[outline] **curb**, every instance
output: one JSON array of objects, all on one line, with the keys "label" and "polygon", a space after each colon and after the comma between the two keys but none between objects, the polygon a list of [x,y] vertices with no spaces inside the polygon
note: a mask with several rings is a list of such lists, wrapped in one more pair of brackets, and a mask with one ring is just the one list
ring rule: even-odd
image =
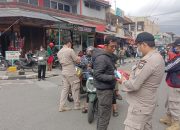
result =
[{"label": "curb", "polygon": [[[0,80],[14,80],[21,79],[19,80],[28,79],[35,79],[39,76],[36,74],[33,74],[29,75],[25,75],[11,76],[0,76]],[[46,74],[46,78],[55,77],[53,76],[57,76],[60,74],[51,73],[53,74]]]}]

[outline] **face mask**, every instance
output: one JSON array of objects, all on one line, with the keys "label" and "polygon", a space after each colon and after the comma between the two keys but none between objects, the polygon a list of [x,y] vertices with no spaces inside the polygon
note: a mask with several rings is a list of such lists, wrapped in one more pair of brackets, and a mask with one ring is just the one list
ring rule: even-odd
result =
[{"label": "face mask", "polygon": [[137,52],[138,56],[142,57],[143,55],[141,51],[137,48]]},{"label": "face mask", "polygon": [[174,52],[177,54],[180,53],[178,49],[176,48],[174,48]]}]

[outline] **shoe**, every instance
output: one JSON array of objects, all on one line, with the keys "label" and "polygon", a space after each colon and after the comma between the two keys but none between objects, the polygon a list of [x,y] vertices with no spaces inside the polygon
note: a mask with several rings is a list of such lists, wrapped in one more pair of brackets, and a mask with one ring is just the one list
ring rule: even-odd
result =
[{"label": "shoe", "polygon": [[169,126],[171,126],[172,122],[171,120],[172,120],[170,116],[168,115],[166,115],[166,116],[160,119],[160,122]]},{"label": "shoe", "polygon": [[42,80],[47,80],[44,78],[42,78]]},{"label": "shoe", "polygon": [[59,108],[59,112],[69,111],[73,109],[66,107],[61,107],[63,108]]},{"label": "shoe", "polygon": [[38,81],[42,80],[40,79],[39,77]]},{"label": "shoe", "polygon": [[73,110],[80,110],[84,107],[79,106],[75,106]]},{"label": "shoe", "polygon": [[114,117],[118,117],[119,115],[120,114],[116,111],[114,111],[113,114]]},{"label": "shoe", "polygon": [[166,128],[166,130],[180,130],[180,125],[178,121],[175,122],[174,121],[170,127]]},{"label": "shoe", "polygon": [[88,112],[88,108],[83,107],[85,108],[82,109],[82,113],[87,113]]},{"label": "shoe", "polygon": [[116,99],[121,100],[123,99],[121,95],[117,95]]}]

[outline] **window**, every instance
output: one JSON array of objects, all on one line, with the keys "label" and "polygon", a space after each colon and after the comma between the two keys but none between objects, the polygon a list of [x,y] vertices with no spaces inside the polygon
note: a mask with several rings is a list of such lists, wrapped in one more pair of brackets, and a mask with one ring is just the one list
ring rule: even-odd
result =
[{"label": "window", "polygon": [[50,8],[50,0],[44,0],[44,7],[46,7]]},{"label": "window", "polygon": [[137,30],[140,31],[144,31],[144,22],[142,20],[141,22],[137,22]]},{"label": "window", "polygon": [[85,1],[84,3],[85,7],[93,9],[100,11],[101,10],[101,6],[99,5],[96,4],[98,3],[89,2]]},{"label": "window", "polygon": [[28,0],[19,0],[19,2],[25,3],[29,3]]},{"label": "window", "polygon": [[64,11],[69,12],[70,12],[70,6],[68,5],[64,5]]},{"label": "window", "polygon": [[96,10],[100,11],[101,9],[101,7],[97,5],[96,8]]},{"label": "window", "polygon": [[51,8],[53,9],[57,9],[57,2],[53,1],[51,1]]},{"label": "window", "polygon": [[29,0],[29,3],[33,5],[38,6],[38,0]]},{"label": "window", "polygon": [[63,4],[62,3],[58,3],[58,8],[59,10],[63,10],[64,8],[63,9]]},{"label": "window", "polygon": [[131,31],[135,31],[135,24],[131,24],[130,27],[131,27]]},{"label": "window", "polygon": [[85,1],[84,3],[86,8],[87,6],[89,9],[90,5],[89,3]]}]

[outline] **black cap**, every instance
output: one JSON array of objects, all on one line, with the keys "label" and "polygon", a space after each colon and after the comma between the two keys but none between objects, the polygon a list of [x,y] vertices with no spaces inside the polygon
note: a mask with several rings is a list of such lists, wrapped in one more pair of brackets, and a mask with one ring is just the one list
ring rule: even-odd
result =
[{"label": "black cap", "polygon": [[148,43],[152,43],[150,44],[155,43],[155,40],[153,35],[147,32],[145,32],[138,34],[138,35],[135,41],[137,43],[139,43],[144,42],[148,44]]},{"label": "black cap", "polygon": [[177,38],[173,44],[176,46],[180,46],[180,38],[178,38],[178,40]]}]

